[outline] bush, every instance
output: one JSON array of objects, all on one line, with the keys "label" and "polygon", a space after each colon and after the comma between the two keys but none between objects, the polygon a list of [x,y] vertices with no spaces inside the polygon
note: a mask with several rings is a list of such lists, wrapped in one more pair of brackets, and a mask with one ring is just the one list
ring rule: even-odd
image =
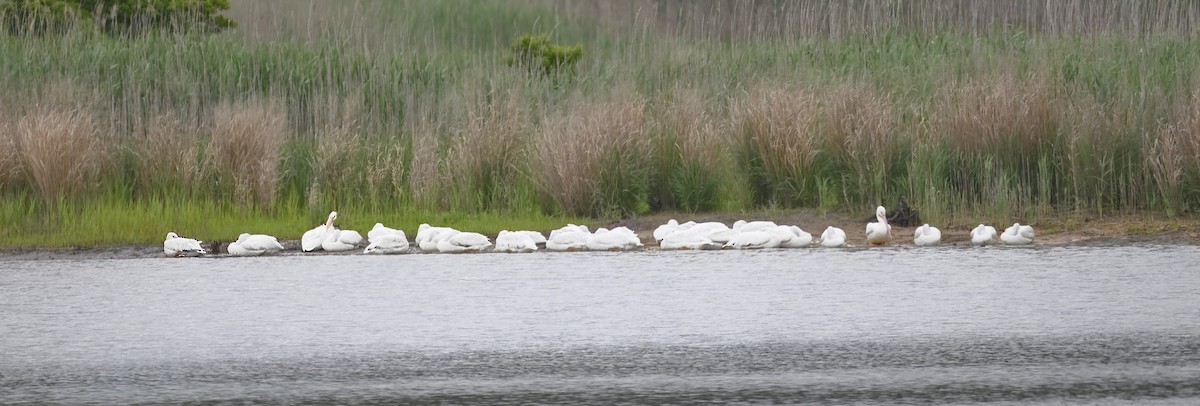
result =
[{"label": "bush", "polygon": [[0,4],[0,18],[10,34],[17,35],[23,34],[40,35],[62,31],[74,24],[92,22],[104,32],[115,35],[138,35],[153,31],[180,32],[196,31],[210,33],[236,26],[236,22],[218,13],[229,8],[229,0],[8,0]]},{"label": "bush", "polygon": [[513,54],[508,61],[509,65],[521,67],[527,70],[530,74],[538,73],[548,76],[556,76],[561,72],[573,70],[573,66],[583,57],[583,45],[565,46],[551,43],[549,34],[534,35],[528,34],[523,34],[509,47]]}]

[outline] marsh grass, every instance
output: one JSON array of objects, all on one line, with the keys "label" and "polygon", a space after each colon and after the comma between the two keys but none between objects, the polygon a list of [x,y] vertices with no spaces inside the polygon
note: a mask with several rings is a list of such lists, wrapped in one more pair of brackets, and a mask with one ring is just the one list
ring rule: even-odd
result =
[{"label": "marsh grass", "polygon": [[282,157],[283,144],[287,135],[286,116],[281,108],[268,102],[250,101],[238,103],[230,103],[217,106],[214,112],[214,121],[208,153],[208,166],[231,188],[234,201],[243,206],[256,205],[263,208],[270,208],[280,187],[281,175],[279,170]]},{"label": "marsh grass", "polygon": [[645,103],[638,98],[622,92],[605,101],[578,101],[562,115],[548,118],[542,127],[542,134],[538,147],[538,160],[539,188],[568,214],[598,216],[635,214],[648,211],[649,161],[652,152],[646,136]]},{"label": "marsh grass", "polygon": [[[220,222],[311,227],[333,209],[353,223],[363,215],[409,221],[408,213],[446,219],[512,215],[532,222],[569,216],[625,216],[665,209],[690,211],[818,208],[858,213],[904,197],[930,221],[1007,223],[1055,216],[1086,217],[1147,211],[1182,216],[1200,210],[1200,100],[1194,96],[1200,76],[1200,5],[1190,1],[1124,2],[1115,0],[1046,2],[1032,0],[864,2],[821,0],[781,3],[726,0],[688,1],[399,0],[334,3],[258,0],[234,2],[231,16],[242,23],[237,30],[214,36],[158,35],[120,40],[75,29],[58,36],[0,36],[0,86],[0,220],[6,233],[41,236],[58,244],[97,231],[70,222],[114,224],[100,215],[130,221],[157,240],[164,225],[130,218],[118,209],[159,213],[170,204]],[[531,76],[505,63],[511,42],[524,33],[549,33],[556,43],[581,44],[586,51],[567,79]],[[193,217],[156,214],[184,225]]]}]

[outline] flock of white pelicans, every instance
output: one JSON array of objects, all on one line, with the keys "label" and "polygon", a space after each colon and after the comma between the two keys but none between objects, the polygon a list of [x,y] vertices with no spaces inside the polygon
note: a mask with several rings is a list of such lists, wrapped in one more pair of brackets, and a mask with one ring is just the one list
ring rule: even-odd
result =
[{"label": "flock of white pelicans", "polygon": [[[548,251],[625,251],[645,248],[639,236],[627,227],[600,228],[593,232],[585,226],[571,224],[550,232],[548,237],[537,231],[501,231],[494,242],[481,233],[459,231],[448,227],[434,227],[427,224],[420,225],[414,243],[410,243],[404,231],[377,223],[367,234],[365,254],[402,254],[414,252],[412,244],[422,253],[462,253],[487,251],[517,253],[534,252],[542,248]],[[818,240],[797,226],[779,225],[770,221],[736,221],[732,227],[720,222],[678,222],[673,219],[654,230],[653,236],[661,250],[692,250],[802,248],[816,246],[834,248],[847,246],[845,230],[832,226],[827,227]],[[338,212],[330,212],[326,222],[304,233],[300,242],[303,252],[323,251],[337,252],[354,250],[362,246],[364,239],[358,231],[337,229],[334,225]],[[226,250],[231,256],[255,256],[283,251],[284,247],[274,236],[243,233],[236,241],[229,244]],[[167,234],[164,244],[165,255],[173,257],[207,255],[201,241],[180,236],[172,232]],[[869,245],[888,245],[892,239],[891,226],[887,220],[885,207],[881,206],[876,209],[876,222],[866,223],[865,234]],[[1034,241],[1034,231],[1031,226],[1016,223],[997,236],[1005,245],[1029,245]],[[941,233],[938,228],[925,224],[915,229],[913,242],[917,246],[933,246],[941,243]],[[971,231],[971,243],[977,246],[992,245],[997,238],[996,228],[981,224]]]}]

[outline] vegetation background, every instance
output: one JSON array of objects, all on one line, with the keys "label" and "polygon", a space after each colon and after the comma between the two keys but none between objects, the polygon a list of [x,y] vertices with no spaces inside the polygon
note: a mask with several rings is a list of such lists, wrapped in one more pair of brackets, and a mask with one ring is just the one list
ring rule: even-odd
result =
[{"label": "vegetation background", "polygon": [[[14,26],[26,20],[0,15],[0,20],[0,214],[0,246],[61,246],[157,242],[169,229],[202,239],[228,239],[246,230],[294,238],[337,209],[346,228],[367,228],[377,220],[411,229],[423,221],[493,233],[507,227],[535,229],[663,211],[705,212],[803,208],[869,213],[874,205],[904,197],[930,221],[947,225],[1046,218],[1137,215],[1191,216],[1200,206],[1199,4],[1193,1],[1043,0],[695,0],[360,0],[233,0],[222,14],[237,25],[227,29],[204,16],[165,20],[173,29],[112,30],[103,10],[31,33]],[[522,50],[550,50],[528,60]]]}]

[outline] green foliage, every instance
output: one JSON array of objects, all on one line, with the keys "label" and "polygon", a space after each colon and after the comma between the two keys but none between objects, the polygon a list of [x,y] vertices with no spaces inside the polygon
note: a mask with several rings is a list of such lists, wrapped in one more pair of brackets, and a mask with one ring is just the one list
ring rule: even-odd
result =
[{"label": "green foliage", "polygon": [[552,43],[549,34],[534,35],[530,34],[523,34],[511,44],[510,49],[512,53],[508,60],[509,65],[523,68],[530,72],[552,77],[565,73],[573,72],[574,66],[583,56],[583,46],[579,44],[572,46],[565,46]]},{"label": "green foliage", "polygon": [[63,31],[73,24],[95,22],[97,27],[109,34],[125,36],[138,35],[153,31],[213,33],[236,26],[236,22],[218,13],[229,9],[229,0],[5,0],[0,5],[0,14],[9,34],[24,34],[41,35]]}]

